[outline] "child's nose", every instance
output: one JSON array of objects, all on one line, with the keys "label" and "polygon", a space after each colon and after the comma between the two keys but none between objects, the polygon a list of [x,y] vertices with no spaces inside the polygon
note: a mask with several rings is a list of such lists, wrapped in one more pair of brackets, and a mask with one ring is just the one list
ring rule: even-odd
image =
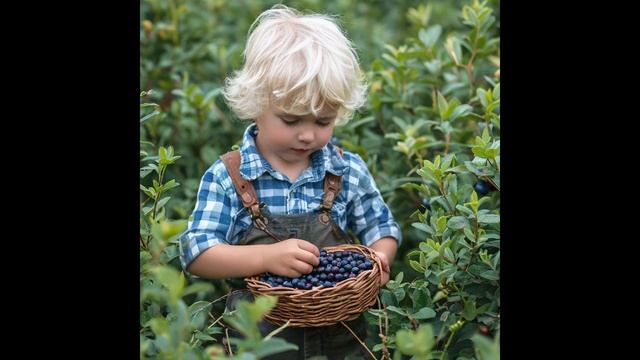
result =
[{"label": "child's nose", "polygon": [[310,129],[305,129],[301,131],[300,131],[298,135],[298,140],[302,142],[306,142],[307,143],[313,141],[314,137],[315,136],[313,131]]}]

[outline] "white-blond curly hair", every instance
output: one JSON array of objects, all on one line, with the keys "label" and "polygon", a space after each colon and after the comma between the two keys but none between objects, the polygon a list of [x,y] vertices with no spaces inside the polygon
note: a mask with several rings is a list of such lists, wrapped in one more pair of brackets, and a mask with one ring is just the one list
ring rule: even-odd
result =
[{"label": "white-blond curly hair", "polygon": [[359,66],[357,54],[351,42],[347,39],[334,19],[328,16],[319,14],[302,14],[294,9],[279,4],[260,14],[249,29],[249,36],[244,53],[244,67],[227,79],[223,93],[228,104],[240,119],[255,119],[272,105],[289,114],[300,115],[312,114],[318,116],[320,110],[326,106],[337,111],[336,125],[345,124],[352,116],[354,111],[366,102],[367,87],[364,75]]}]

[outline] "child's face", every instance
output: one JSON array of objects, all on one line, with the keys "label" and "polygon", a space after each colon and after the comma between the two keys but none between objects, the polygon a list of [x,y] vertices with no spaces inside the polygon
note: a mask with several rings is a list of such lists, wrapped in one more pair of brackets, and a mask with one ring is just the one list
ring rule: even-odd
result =
[{"label": "child's face", "polygon": [[337,115],[337,111],[328,107],[324,107],[317,118],[313,114],[301,115],[288,114],[276,107],[272,106],[255,120],[259,129],[257,137],[258,148],[267,159],[276,159],[288,164],[305,163],[311,153],[325,146],[331,138]]}]

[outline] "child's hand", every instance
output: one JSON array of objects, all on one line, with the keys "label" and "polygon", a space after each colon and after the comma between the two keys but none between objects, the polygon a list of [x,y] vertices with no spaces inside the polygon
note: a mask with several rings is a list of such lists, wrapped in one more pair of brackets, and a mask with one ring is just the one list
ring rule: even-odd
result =
[{"label": "child's hand", "polygon": [[389,281],[390,277],[390,268],[389,261],[387,255],[383,252],[374,250],[374,251],[379,258],[380,258],[382,267],[382,280],[380,286],[381,287],[383,286]]},{"label": "child's hand", "polygon": [[264,266],[268,272],[278,275],[293,278],[298,277],[303,274],[307,274],[311,272],[313,268],[319,264],[319,259],[320,253],[318,248],[310,242],[299,239],[289,239],[267,246],[263,256],[263,262]]}]

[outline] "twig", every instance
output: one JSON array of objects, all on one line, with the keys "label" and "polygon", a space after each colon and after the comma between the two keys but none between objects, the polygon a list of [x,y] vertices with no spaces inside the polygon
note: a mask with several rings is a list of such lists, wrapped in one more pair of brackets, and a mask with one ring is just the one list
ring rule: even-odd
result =
[{"label": "twig", "polygon": [[360,343],[367,351],[374,360],[378,360],[375,356],[361,339],[352,331],[348,325],[346,325],[343,321],[339,322],[348,329],[351,333]]},{"label": "twig", "polygon": [[228,328],[226,326],[225,328],[225,334],[227,342],[229,354],[232,356],[233,356],[233,353],[230,345],[230,341],[228,332]]},{"label": "twig", "polygon": [[279,333],[283,330],[290,325],[291,320],[288,320],[287,322],[278,328],[269,333],[266,337],[265,335],[264,341],[266,341],[270,339],[274,336]]}]

